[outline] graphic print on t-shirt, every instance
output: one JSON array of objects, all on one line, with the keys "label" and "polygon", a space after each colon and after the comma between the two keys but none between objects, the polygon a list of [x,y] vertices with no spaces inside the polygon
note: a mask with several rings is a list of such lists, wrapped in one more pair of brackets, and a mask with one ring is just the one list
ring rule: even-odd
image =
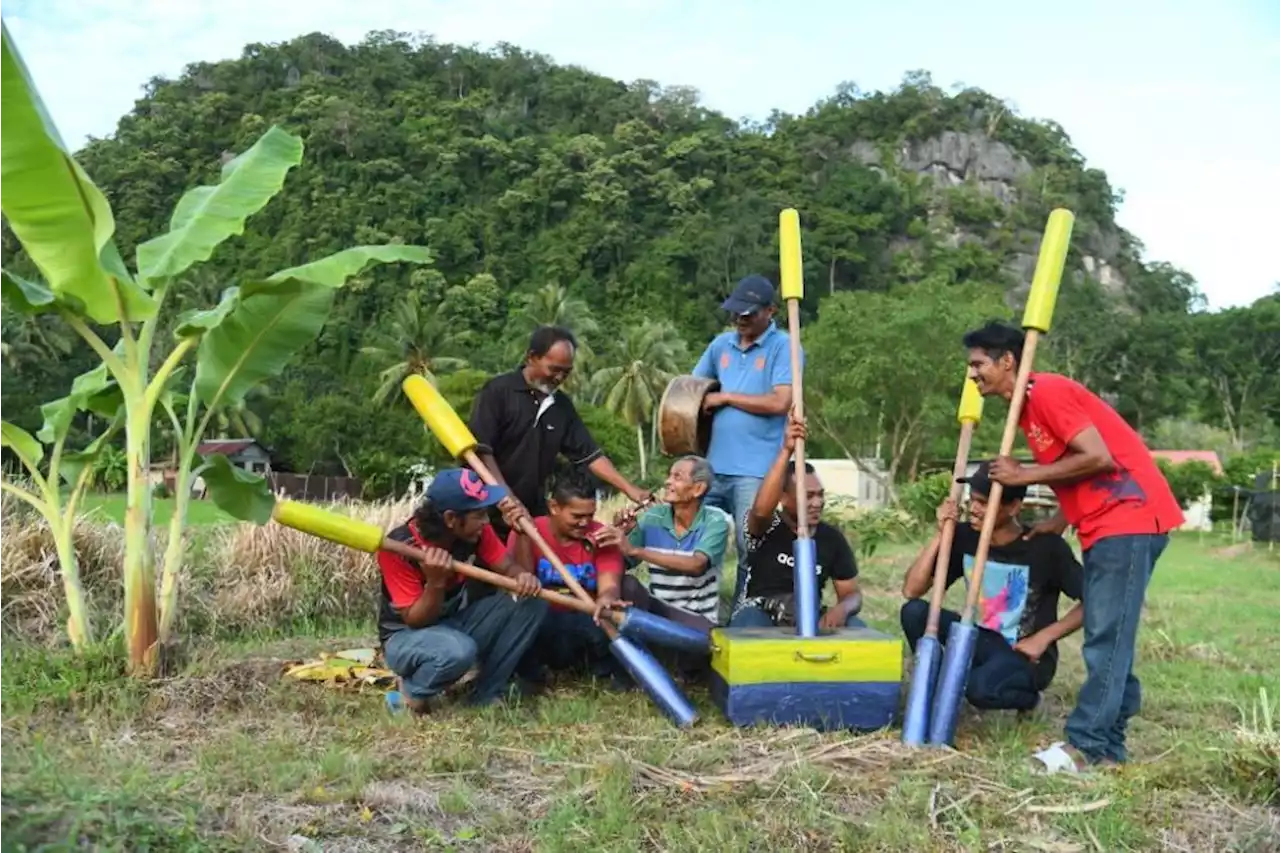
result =
[{"label": "graphic print on t-shirt", "polygon": [[[597,570],[594,562],[576,563],[565,561],[564,564],[569,573],[588,591],[594,591],[597,586]],[[564,582],[560,574],[545,557],[540,557],[536,567],[536,574],[539,581],[543,586],[556,587],[565,587]]]},{"label": "graphic print on t-shirt", "polygon": [[[979,597],[978,621],[981,626],[998,632],[1012,645],[1018,641],[1023,612],[1026,606],[1030,572],[1029,565],[1003,562],[987,559]],[[964,554],[964,567],[966,584],[971,583],[974,555]]]},{"label": "graphic print on t-shirt", "polygon": [[1088,486],[1091,491],[1104,495],[1105,503],[1133,500],[1144,506],[1147,501],[1146,492],[1128,470],[1121,469],[1109,474],[1098,475],[1088,482]]}]

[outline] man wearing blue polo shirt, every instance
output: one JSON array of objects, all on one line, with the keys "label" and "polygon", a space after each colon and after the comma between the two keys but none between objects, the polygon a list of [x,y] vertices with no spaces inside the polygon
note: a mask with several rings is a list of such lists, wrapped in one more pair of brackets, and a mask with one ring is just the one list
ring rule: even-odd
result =
[{"label": "man wearing blue polo shirt", "polygon": [[775,293],[772,283],[762,275],[751,275],[741,280],[721,307],[731,315],[735,328],[714,338],[693,370],[695,376],[718,380],[720,389],[705,396],[704,409],[714,412],[707,459],[716,475],[705,502],[726,511],[735,522],[738,559],[733,606],[740,602],[747,573],[745,569],[746,552],[741,521],[751,507],[764,476],[782,444],[786,418],[792,404],[792,378],[788,334],[773,324]]}]

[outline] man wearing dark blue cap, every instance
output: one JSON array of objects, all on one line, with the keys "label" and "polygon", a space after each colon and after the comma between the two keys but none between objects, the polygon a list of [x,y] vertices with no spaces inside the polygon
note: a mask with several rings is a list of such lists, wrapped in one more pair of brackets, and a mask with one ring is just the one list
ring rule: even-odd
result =
[{"label": "man wearing dark blue cap", "polygon": [[705,503],[728,512],[735,524],[738,558],[733,608],[741,601],[746,576],[743,525],[763,478],[782,445],[787,416],[792,404],[792,378],[788,334],[774,325],[775,289],[771,282],[762,275],[751,275],[741,280],[720,308],[730,314],[734,328],[714,338],[693,370],[694,375],[719,381],[720,390],[706,394],[703,408],[714,413],[707,457],[715,476]]},{"label": "man wearing dark blue cap", "polygon": [[[505,487],[487,485],[468,468],[439,471],[428,487],[424,500],[407,523],[390,532],[388,537],[424,549],[428,558],[417,565],[394,553],[380,551],[377,556],[381,575],[379,635],[386,663],[400,678],[404,700],[413,712],[426,713],[431,700],[478,665],[472,702],[483,706],[505,695],[517,664],[536,637],[547,612],[547,603],[536,596],[541,586],[534,575],[515,561],[489,524],[488,511],[508,496]],[[450,568],[453,561],[474,563],[518,580],[518,597],[502,594],[476,596],[470,583]],[[517,505],[506,522],[515,527],[523,511]]]}]

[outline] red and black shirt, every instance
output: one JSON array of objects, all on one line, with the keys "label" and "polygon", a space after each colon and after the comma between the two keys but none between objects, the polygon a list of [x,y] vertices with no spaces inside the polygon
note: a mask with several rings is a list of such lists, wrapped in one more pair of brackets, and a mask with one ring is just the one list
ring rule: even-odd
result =
[{"label": "red and black shirt", "polygon": [[1181,507],[1140,435],[1110,406],[1075,380],[1052,373],[1033,373],[1019,422],[1036,464],[1046,465],[1062,458],[1070,441],[1086,428],[1095,427],[1116,465],[1113,472],[1073,482],[1052,484],[1065,519],[1075,528],[1083,549],[1087,550],[1098,540],[1110,536],[1165,533],[1180,526],[1185,520]]},{"label": "red and black shirt", "polygon": [[[378,551],[377,556],[381,577],[379,620],[379,641],[384,644],[391,634],[408,628],[396,610],[412,606],[426,590],[426,580],[420,567],[404,557],[388,551]],[[485,526],[478,543],[456,541],[449,552],[456,561],[476,564],[495,571],[500,566],[507,552],[500,539],[490,526]],[[443,594],[444,598],[440,612],[441,619],[466,606],[469,595],[468,578],[450,571]],[[425,549],[440,546],[422,538],[412,520],[388,533],[389,538]]]}]

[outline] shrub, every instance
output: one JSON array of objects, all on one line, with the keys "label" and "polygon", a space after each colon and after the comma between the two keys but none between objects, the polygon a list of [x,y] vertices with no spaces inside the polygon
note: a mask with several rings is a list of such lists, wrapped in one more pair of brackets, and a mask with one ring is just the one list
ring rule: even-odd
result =
[{"label": "shrub", "polygon": [[899,506],[919,525],[930,527],[935,524],[937,507],[949,496],[951,485],[951,472],[939,472],[921,477],[915,481],[899,487],[898,492]]}]

